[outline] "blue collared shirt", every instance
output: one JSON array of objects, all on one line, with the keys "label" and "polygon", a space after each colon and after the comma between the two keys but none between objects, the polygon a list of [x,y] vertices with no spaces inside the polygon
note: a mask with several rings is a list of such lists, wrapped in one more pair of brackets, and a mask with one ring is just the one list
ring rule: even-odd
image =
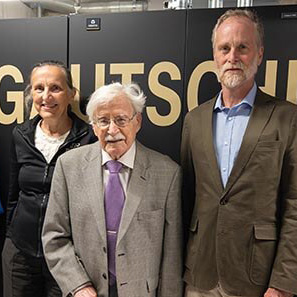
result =
[{"label": "blue collared shirt", "polygon": [[225,188],[232,169],[241,145],[242,141],[250,116],[251,111],[253,106],[257,90],[255,82],[252,88],[244,99],[238,104],[230,108],[223,107],[222,98],[222,94],[220,93],[217,99],[214,107],[213,120],[213,141],[219,168],[220,170],[222,182]]}]

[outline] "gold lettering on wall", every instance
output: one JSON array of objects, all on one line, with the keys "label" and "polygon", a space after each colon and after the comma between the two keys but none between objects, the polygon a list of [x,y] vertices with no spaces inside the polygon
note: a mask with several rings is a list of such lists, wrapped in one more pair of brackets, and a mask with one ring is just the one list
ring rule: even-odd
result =
[{"label": "gold lettering on wall", "polygon": [[198,106],[198,100],[197,96],[201,79],[204,74],[208,72],[212,72],[216,74],[218,78],[216,66],[214,61],[205,61],[196,66],[196,67],[192,73],[189,80],[187,92],[187,101],[188,109],[189,111]]},{"label": "gold lettering on wall", "polygon": [[269,60],[267,61],[266,62],[266,68],[265,81],[265,85],[259,88],[262,90],[262,91],[272,96],[275,96],[276,92],[276,87],[277,73],[278,61],[274,60]]},{"label": "gold lettering on wall", "polygon": [[[5,114],[0,107],[0,123],[3,124],[8,125],[12,123],[16,120],[18,124],[19,123],[23,122],[24,118],[24,103],[23,92],[21,91],[7,91],[7,102],[13,102],[15,103],[14,110],[11,114]],[[4,76],[11,76],[17,84],[18,83],[22,83],[24,82],[22,74],[17,67],[16,67],[12,65],[5,65],[0,67],[0,84]]]},{"label": "gold lettering on wall", "polygon": [[105,64],[95,64],[95,90],[100,87],[105,85]]},{"label": "gold lettering on wall", "polygon": [[116,64],[116,63],[110,65],[110,73],[111,75],[115,75],[117,74],[122,76],[122,84],[128,84],[132,82],[132,75],[135,74],[144,74],[144,63],[126,63]]},{"label": "gold lettering on wall", "polygon": [[297,98],[297,60],[290,60],[289,63],[288,71],[287,90],[287,100],[295,104],[297,103],[296,96]]},{"label": "gold lettering on wall", "polygon": [[73,82],[74,87],[77,89],[76,95],[75,95],[73,103],[71,104],[73,112],[75,112],[77,116],[86,121],[88,121],[88,117],[81,112],[80,107],[80,64],[72,64],[70,69],[71,71]]},{"label": "gold lettering on wall", "polygon": [[181,112],[181,101],[179,96],[176,92],[169,88],[160,84],[159,79],[160,74],[165,72],[169,74],[172,80],[181,80],[181,73],[178,67],[174,63],[168,62],[161,62],[154,65],[151,70],[149,74],[148,80],[148,84],[151,92],[158,97],[163,99],[170,104],[170,112],[166,115],[160,115],[155,107],[149,105],[146,109],[148,117],[152,123],[158,126],[167,126],[171,125],[175,123],[179,117]]},{"label": "gold lettering on wall", "polygon": [[[160,109],[158,112],[158,105],[146,107],[146,112],[149,119],[154,125],[161,126],[169,126],[175,123],[181,115],[181,107],[182,103],[178,93],[169,86],[162,85],[159,79],[162,74],[169,75],[171,80],[181,80],[181,72],[177,65],[168,61],[162,61],[153,65],[148,74],[148,90],[158,99],[164,100],[169,106],[167,114],[160,114]],[[214,61],[210,60],[202,62],[196,66],[189,78],[187,92],[187,105],[189,111],[198,106],[198,95],[203,75],[209,72],[218,75]],[[3,104],[0,108],[0,123],[8,125],[16,121],[20,123],[24,121],[24,96],[22,91],[7,91],[5,100],[14,104],[14,109],[12,113],[6,114],[3,110]],[[133,79],[133,75],[144,75],[145,63],[118,63],[116,64],[110,64],[110,75],[121,75],[122,79],[122,83],[130,83]],[[276,92],[278,65],[278,60],[267,60],[265,67],[265,85],[259,88],[265,92],[275,97]],[[288,64],[287,89],[287,100],[296,104],[297,100],[297,60],[289,60]],[[16,83],[24,83],[22,74],[18,68],[12,65],[4,65],[0,67],[0,84],[5,76],[11,76]],[[95,69],[94,84],[95,89],[105,84],[107,64],[94,64]],[[81,79],[80,75],[81,69],[81,64],[71,64],[71,70],[74,86],[80,91]],[[80,97],[78,92],[75,97],[72,107],[73,111],[81,118],[87,121],[87,117],[80,111]],[[30,119],[37,113],[33,105],[30,115]]]}]

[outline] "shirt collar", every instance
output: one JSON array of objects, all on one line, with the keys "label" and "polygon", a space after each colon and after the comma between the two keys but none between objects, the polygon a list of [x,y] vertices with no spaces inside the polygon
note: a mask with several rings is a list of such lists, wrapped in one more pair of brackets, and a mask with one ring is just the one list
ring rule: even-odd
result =
[{"label": "shirt collar", "polygon": [[[251,108],[253,107],[257,90],[257,86],[255,82],[254,82],[253,86],[247,95],[241,102],[234,106],[235,107],[243,104],[247,105]],[[218,96],[214,107],[214,111],[221,111],[225,108],[222,102],[222,92],[221,90]]]},{"label": "shirt collar", "polygon": [[[133,169],[136,152],[136,147],[135,140],[127,152],[122,156],[118,159],[118,161],[128,168]],[[108,161],[112,160],[112,159],[107,152],[102,149],[101,151],[102,153],[102,166],[104,166]]]}]

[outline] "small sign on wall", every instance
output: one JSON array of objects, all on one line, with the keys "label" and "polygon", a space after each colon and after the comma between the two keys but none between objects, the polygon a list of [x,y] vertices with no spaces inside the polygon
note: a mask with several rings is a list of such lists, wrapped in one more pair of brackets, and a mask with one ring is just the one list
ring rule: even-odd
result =
[{"label": "small sign on wall", "polygon": [[86,21],[86,30],[89,31],[99,31],[101,29],[101,25],[100,18],[87,18]]}]

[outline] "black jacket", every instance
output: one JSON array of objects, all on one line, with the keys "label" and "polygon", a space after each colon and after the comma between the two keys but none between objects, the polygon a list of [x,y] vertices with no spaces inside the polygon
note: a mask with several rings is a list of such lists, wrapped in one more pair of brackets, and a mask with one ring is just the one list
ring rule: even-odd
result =
[{"label": "black jacket", "polygon": [[7,212],[7,236],[11,238],[14,243],[19,249],[28,254],[37,257],[43,256],[41,237],[41,233],[46,209],[48,201],[54,168],[58,157],[68,150],[87,144],[95,142],[97,139],[93,133],[91,126],[80,119],[73,113],[69,112],[73,122],[71,130],[65,141],[60,147],[58,151],[48,164],[41,152],[35,147],[34,140],[36,127],[41,118],[39,115],[30,120],[18,125],[14,128],[12,137],[11,158],[10,179]]}]

